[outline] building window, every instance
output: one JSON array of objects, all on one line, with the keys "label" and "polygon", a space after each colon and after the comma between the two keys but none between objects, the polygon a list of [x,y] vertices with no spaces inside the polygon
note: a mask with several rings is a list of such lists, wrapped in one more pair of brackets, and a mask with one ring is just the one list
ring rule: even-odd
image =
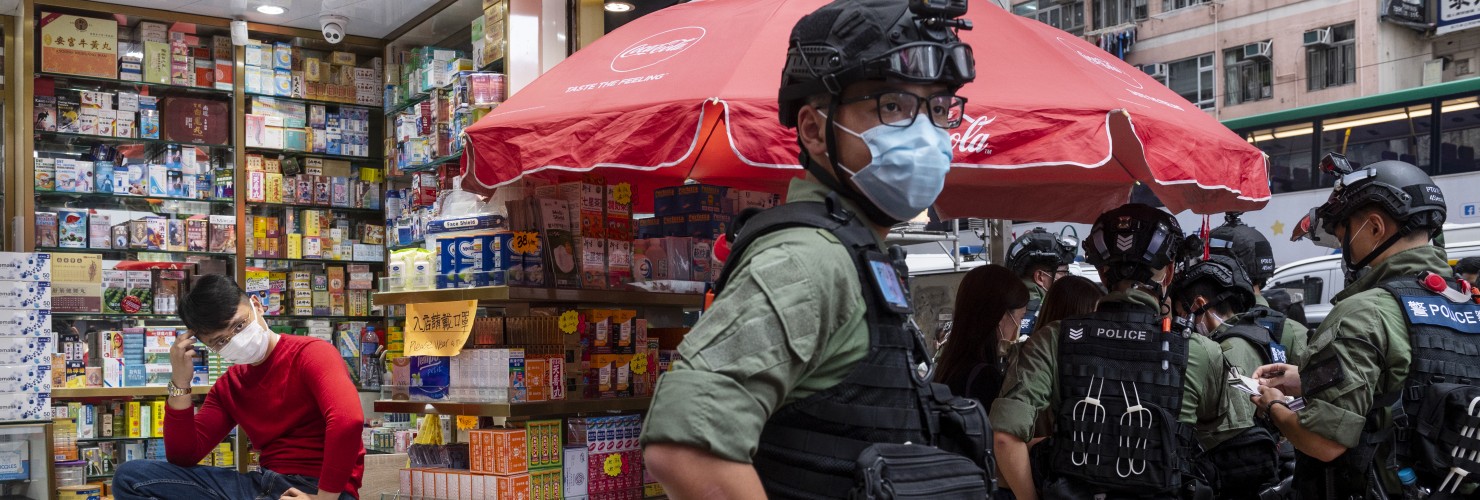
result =
[{"label": "building window", "polygon": [[1272,56],[1270,43],[1268,40],[1225,50],[1225,105],[1235,105],[1247,102],[1272,98]]},{"label": "building window", "polygon": [[1215,106],[1214,83],[1214,55],[1211,53],[1166,64],[1166,76],[1163,82],[1172,90],[1201,109],[1211,109]]},{"label": "building window", "polygon": [[1307,73],[1308,89],[1312,91],[1354,83],[1356,75],[1355,40],[1355,23],[1333,26],[1314,32],[1329,31],[1329,36],[1322,34],[1318,35],[1307,33],[1306,42],[1316,39],[1317,43],[1307,43]]},{"label": "building window", "polygon": [[1147,18],[1147,0],[1103,0],[1096,3],[1095,20],[1097,29],[1103,29],[1131,23]]},{"label": "building window", "polygon": [[1030,0],[1030,1],[1013,6],[1013,14],[1034,19],[1064,31],[1077,35],[1081,34],[1084,26],[1085,6],[1083,0],[1062,2],[1054,0]]},{"label": "building window", "polygon": [[1198,5],[1206,2],[1209,0],[1163,0],[1162,5],[1162,11],[1166,12]]}]

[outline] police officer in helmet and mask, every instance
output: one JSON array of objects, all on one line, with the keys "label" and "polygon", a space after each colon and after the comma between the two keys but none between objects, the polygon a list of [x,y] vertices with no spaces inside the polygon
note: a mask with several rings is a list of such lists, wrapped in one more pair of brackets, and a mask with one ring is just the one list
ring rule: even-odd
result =
[{"label": "police officer in helmet and mask", "polygon": [[[1238,321],[1255,302],[1254,286],[1238,261],[1229,256],[1214,254],[1208,260],[1197,263],[1179,273],[1170,290],[1174,311],[1193,325],[1194,331],[1219,343],[1225,357],[1226,371],[1247,377],[1262,365],[1289,360],[1288,350],[1272,332],[1270,326],[1253,321]],[[1283,462],[1276,434],[1255,419],[1255,406],[1238,398],[1229,398],[1229,425],[1204,439],[1208,447],[1203,457],[1215,471],[1216,493],[1219,499],[1238,500],[1263,498],[1260,494],[1277,487],[1280,482]]]},{"label": "police officer in helmet and mask", "polygon": [[1454,459],[1459,449],[1480,449],[1480,441],[1456,425],[1476,410],[1471,398],[1480,398],[1474,352],[1480,352],[1480,327],[1472,320],[1480,311],[1463,284],[1451,277],[1444,249],[1430,244],[1447,217],[1443,193],[1420,168],[1400,161],[1381,161],[1356,170],[1341,155],[1331,154],[1320,163],[1323,170],[1339,178],[1329,198],[1301,225],[1318,245],[1341,248],[1348,286],[1334,298],[1335,307],[1310,340],[1311,357],[1307,365],[1272,364],[1258,369],[1264,393],[1253,399],[1298,450],[1295,486],[1302,499],[1394,498],[1400,496],[1403,479],[1435,493],[1431,498],[1473,498],[1478,468],[1474,462]]},{"label": "police officer in helmet and mask", "polygon": [[1020,277],[1029,290],[1030,294],[1028,307],[1019,331],[1019,335],[1029,335],[1036,327],[1036,319],[1047,291],[1058,279],[1070,274],[1069,265],[1074,262],[1078,249],[1078,243],[1075,239],[1050,233],[1043,228],[1037,227],[1021,236],[1009,247],[1006,266]]},{"label": "police officer in helmet and mask", "polygon": [[[837,0],[800,19],[793,30],[779,94],[780,123],[796,129],[807,177],[792,182],[785,205],[740,217],[731,232],[732,253],[716,286],[717,298],[679,347],[683,359],[659,380],[642,438],[647,465],[673,498],[823,498],[877,493],[887,484],[896,492],[929,491],[937,498],[982,498],[991,494],[993,473],[989,465],[985,411],[973,400],[955,399],[944,386],[932,384],[924,341],[912,325],[902,252],[886,252],[882,238],[894,224],[911,219],[929,207],[942,190],[953,153],[947,131],[959,125],[966,101],[955,92],[975,77],[971,50],[956,37],[967,2],[907,2],[895,0]],[[858,467],[860,462],[897,464],[924,459],[933,477],[879,478],[910,467]],[[938,409],[943,401],[960,410],[947,416]]]},{"label": "police officer in helmet and mask", "polygon": [[[1200,449],[1195,438],[1225,426],[1225,383],[1223,354],[1217,344],[1183,326],[1173,328],[1163,304],[1165,291],[1174,279],[1174,267],[1190,246],[1172,215],[1142,204],[1129,204],[1100,215],[1085,245],[1086,260],[1095,266],[1111,293],[1103,299],[1093,314],[1046,325],[1027,340],[992,410],[996,450],[1003,478],[1019,498],[1159,498],[1211,498],[1211,490],[1192,464]],[[1034,425],[1042,411],[1054,415],[1053,438],[1033,448],[1047,453],[1042,470],[1030,470],[1027,441],[1033,437]]]}]

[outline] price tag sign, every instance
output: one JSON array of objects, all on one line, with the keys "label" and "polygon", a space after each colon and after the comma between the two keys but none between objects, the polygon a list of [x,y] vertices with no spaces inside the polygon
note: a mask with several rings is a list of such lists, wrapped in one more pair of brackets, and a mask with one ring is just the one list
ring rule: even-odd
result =
[{"label": "price tag sign", "polygon": [[633,357],[630,364],[630,368],[632,373],[640,375],[645,374],[648,368],[648,357],[645,355],[639,355]]},{"label": "price tag sign", "polygon": [[523,254],[534,254],[539,252],[541,245],[537,232],[515,232],[511,244],[512,249]]},{"label": "price tag sign", "polygon": [[407,305],[404,346],[405,356],[455,356],[459,354],[471,331],[476,312],[477,300],[445,302],[412,304]]},{"label": "price tag sign", "polygon": [[565,311],[559,318],[558,326],[563,333],[568,334],[572,334],[577,331],[579,324],[579,314],[573,310]]},{"label": "price tag sign", "polygon": [[604,472],[610,477],[616,477],[620,476],[623,470],[623,462],[622,455],[618,454],[612,454],[607,457],[604,462]]},{"label": "price tag sign", "polygon": [[631,202],[631,196],[632,192],[630,183],[622,182],[613,187],[613,197],[615,202],[622,205],[629,205]]},{"label": "price tag sign", "polygon": [[456,422],[458,430],[472,430],[478,428],[478,416],[457,416],[457,420]]}]

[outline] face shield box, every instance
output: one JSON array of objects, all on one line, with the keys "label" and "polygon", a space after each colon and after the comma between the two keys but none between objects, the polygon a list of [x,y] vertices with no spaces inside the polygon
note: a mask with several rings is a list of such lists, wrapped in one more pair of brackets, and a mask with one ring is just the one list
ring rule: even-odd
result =
[{"label": "face shield box", "polygon": [[52,366],[48,364],[20,364],[18,365],[0,365],[0,393],[22,392],[37,393],[49,393],[52,388]]},{"label": "face shield box", "polygon": [[2,309],[0,313],[0,331],[6,332],[11,335],[25,337],[48,337],[52,334],[51,325],[51,313],[47,310],[18,310]]},{"label": "face shield box", "polygon": [[0,337],[0,365],[45,364],[51,363],[52,343],[50,337]]},{"label": "face shield box", "polygon": [[31,281],[51,281],[51,255],[46,253],[0,252],[0,280]]}]

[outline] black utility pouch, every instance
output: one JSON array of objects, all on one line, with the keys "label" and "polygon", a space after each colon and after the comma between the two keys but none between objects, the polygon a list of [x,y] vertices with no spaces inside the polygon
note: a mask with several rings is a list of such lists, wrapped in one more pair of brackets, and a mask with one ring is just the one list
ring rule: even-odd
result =
[{"label": "black utility pouch", "polygon": [[861,500],[914,499],[963,499],[981,500],[991,496],[991,479],[983,469],[964,456],[925,445],[881,443],[869,446],[860,455],[857,462],[858,485],[850,498]]},{"label": "black utility pouch", "polygon": [[934,441],[940,449],[967,457],[988,474],[992,480],[989,485],[994,492],[996,488],[995,480],[996,464],[993,452],[993,432],[985,409],[981,403],[974,399],[958,397],[951,395],[948,387],[935,383],[934,394],[930,409],[931,417],[939,424]]}]

